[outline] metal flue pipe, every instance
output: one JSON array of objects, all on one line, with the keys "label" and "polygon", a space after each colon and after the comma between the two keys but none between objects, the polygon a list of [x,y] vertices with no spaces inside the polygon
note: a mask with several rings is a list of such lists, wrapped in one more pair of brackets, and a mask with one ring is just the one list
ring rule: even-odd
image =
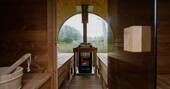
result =
[{"label": "metal flue pipe", "polygon": [[86,43],[87,43],[87,30],[88,16],[88,5],[82,5],[82,16],[83,30],[83,42]]}]

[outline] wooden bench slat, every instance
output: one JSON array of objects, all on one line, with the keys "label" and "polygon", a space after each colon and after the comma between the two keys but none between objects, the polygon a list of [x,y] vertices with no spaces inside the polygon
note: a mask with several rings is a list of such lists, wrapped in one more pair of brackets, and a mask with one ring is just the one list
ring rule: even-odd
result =
[{"label": "wooden bench slat", "polygon": [[73,54],[71,53],[62,53],[58,55],[57,62],[57,67],[58,69],[63,65],[72,57],[73,57]]},{"label": "wooden bench slat", "polygon": [[158,75],[157,80],[157,89],[169,89],[170,87],[170,74],[165,74],[163,75]]},{"label": "wooden bench slat", "polygon": [[39,89],[44,83],[50,79],[51,75],[48,73],[27,73],[29,74],[24,74],[23,81],[23,88],[21,89]]}]

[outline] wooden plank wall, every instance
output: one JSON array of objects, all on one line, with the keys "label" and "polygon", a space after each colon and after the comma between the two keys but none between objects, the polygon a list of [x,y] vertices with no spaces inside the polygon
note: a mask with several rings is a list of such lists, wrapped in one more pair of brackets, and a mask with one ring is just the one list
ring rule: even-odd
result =
[{"label": "wooden plank wall", "polygon": [[169,56],[170,50],[170,29],[169,31],[170,25],[170,11],[169,13],[170,7],[170,1],[166,0],[158,0],[158,23],[157,27],[158,25],[157,37],[158,41],[157,39],[157,74],[158,72],[157,79],[157,89],[166,89],[170,88],[169,83],[170,83],[169,79],[170,75],[169,76],[170,72],[170,69],[169,71],[170,65],[170,54]]},{"label": "wooden plank wall", "polygon": [[144,53],[135,53],[127,52],[123,51],[123,29],[130,26],[135,25],[151,25],[151,9],[152,3],[151,5],[151,0],[137,0],[139,1],[133,0],[109,0],[109,22],[111,26],[113,33],[113,38],[109,40],[110,45],[109,49],[112,48],[112,50],[109,50],[108,69],[108,85],[109,89],[151,89],[151,81],[152,83],[151,76],[151,71],[152,73],[151,66],[151,54],[150,52]]},{"label": "wooden plank wall", "polygon": [[[1,41],[0,47],[1,49],[0,53],[1,63],[0,65],[2,66],[11,65],[18,58],[25,53],[30,52],[33,54],[33,63],[37,63],[37,61],[41,61],[35,66],[40,66],[38,67],[42,69],[36,69],[39,71],[45,71],[47,66],[47,62],[46,64],[45,61],[47,58],[46,53],[47,55],[47,31],[46,33],[47,27],[47,22],[46,0],[3,0],[1,4],[3,4],[2,8],[1,9],[2,13],[0,17],[1,19],[0,41]],[[35,65],[31,66],[34,67]],[[33,68],[32,68],[33,70],[35,69]]]},{"label": "wooden plank wall", "polygon": [[169,31],[170,25],[170,11],[169,13],[170,7],[170,1],[168,0],[158,0],[158,35],[157,46],[158,48],[157,53],[158,53],[157,57],[158,59],[157,64],[158,74],[169,74],[170,72],[170,59],[169,61],[170,57],[170,29]]},{"label": "wooden plank wall", "polygon": [[[48,9],[48,4],[47,0],[1,0],[0,3],[0,12],[1,10],[0,19],[0,50],[0,66],[8,66],[12,64],[13,63],[24,54],[29,52],[32,53],[32,58],[31,71],[34,72],[39,72],[39,73],[43,72],[47,72],[51,74],[52,76],[51,80],[49,80],[47,85],[45,89],[54,89],[55,77],[55,72],[53,68],[54,64],[52,64],[53,56],[49,56],[54,52],[49,52],[51,51],[49,47],[54,47],[52,46],[51,45],[54,40],[50,39],[53,37],[48,37],[52,32],[52,26],[48,24],[48,15],[50,15],[48,11],[49,10],[53,8]],[[53,20],[49,20],[52,22],[50,24],[52,24]],[[49,2],[53,0],[48,0]],[[50,33],[49,31],[48,29],[50,29]]]}]

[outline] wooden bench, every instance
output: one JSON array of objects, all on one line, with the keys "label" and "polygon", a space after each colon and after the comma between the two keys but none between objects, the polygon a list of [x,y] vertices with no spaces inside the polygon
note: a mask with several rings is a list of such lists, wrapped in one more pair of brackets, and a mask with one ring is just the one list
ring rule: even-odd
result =
[{"label": "wooden bench", "polygon": [[97,63],[97,68],[99,75],[99,76],[102,81],[103,89],[106,89],[108,84],[107,77],[107,69],[108,65],[107,61],[108,63],[107,59],[108,61],[107,54],[105,53],[99,53],[97,54],[98,58]]},{"label": "wooden bench", "polygon": [[57,69],[58,69],[66,63],[73,55],[72,53],[62,53],[58,55],[57,62]]},{"label": "wooden bench", "polygon": [[170,74],[160,74],[162,75],[158,75],[157,78],[157,89],[170,89]]},{"label": "wooden bench", "polygon": [[[74,64],[73,58],[73,54],[71,53],[63,53],[58,55],[57,63],[58,65],[57,64],[58,74],[58,83],[60,89],[64,83],[68,81],[72,78],[73,70],[73,62]],[[72,74],[71,72],[72,70]]]},{"label": "wooden bench", "polygon": [[48,73],[26,73],[25,75],[24,73],[23,80],[23,85],[22,89],[42,89],[42,85],[43,87],[45,83],[50,79],[51,75]]}]

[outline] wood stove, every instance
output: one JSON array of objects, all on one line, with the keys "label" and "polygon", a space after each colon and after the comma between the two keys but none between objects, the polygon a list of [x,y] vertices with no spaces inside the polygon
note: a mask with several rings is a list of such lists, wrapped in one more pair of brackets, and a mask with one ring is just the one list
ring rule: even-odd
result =
[{"label": "wood stove", "polygon": [[[79,54],[79,73],[91,73],[92,67],[92,52],[86,51],[87,52],[83,51],[80,51]],[[89,47],[93,47],[89,44],[86,45],[82,44],[79,46],[80,48],[84,46],[91,48]]]},{"label": "wood stove", "polygon": [[75,63],[74,68],[75,66],[74,70],[76,70],[73,72],[77,73],[76,69],[78,69],[78,73],[91,73],[92,71],[92,66],[95,65],[96,56],[97,48],[93,47],[92,46],[90,43],[87,43],[87,31],[88,15],[88,5],[82,5],[82,15],[83,31],[83,43],[80,44],[79,47],[73,49],[74,53],[74,63],[75,61],[74,65]]},{"label": "wood stove", "polygon": [[75,70],[77,66],[78,67],[77,70],[78,68],[78,73],[92,73],[92,68],[95,63],[97,48],[93,47],[92,46],[90,43],[85,44],[86,43],[83,43],[79,45],[79,47],[73,49],[74,53],[74,57],[76,65],[75,63]]}]

